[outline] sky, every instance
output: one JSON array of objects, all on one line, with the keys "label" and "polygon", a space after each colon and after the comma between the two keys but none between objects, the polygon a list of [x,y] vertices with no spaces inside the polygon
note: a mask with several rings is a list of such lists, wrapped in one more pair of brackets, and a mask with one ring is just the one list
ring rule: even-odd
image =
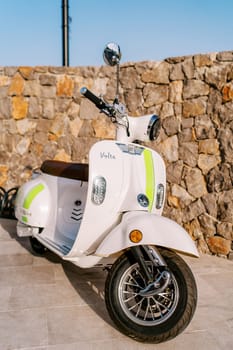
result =
[{"label": "sky", "polygon": [[[233,0],[69,0],[70,31],[69,36],[70,56],[70,66],[98,66],[103,65],[102,52],[106,43],[113,41],[120,45],[122,53],[122,62],[136,62],[148,60],[159,61],[169,57],[233,50]],[[0,0],[0,66],[28,66],[45,65],[62,66],[62,0]]]}]

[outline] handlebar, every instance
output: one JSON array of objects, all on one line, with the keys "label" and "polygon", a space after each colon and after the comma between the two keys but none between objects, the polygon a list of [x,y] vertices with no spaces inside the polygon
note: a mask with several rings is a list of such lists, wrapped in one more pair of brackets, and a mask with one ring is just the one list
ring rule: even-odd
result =
[{"label": "handlebar", "polygon": [[80,93],[87,98],[96,105],[96,107],[100,109],[100,110],[107,109],[107,106],[105,102],[100,98],[94,94],[89,90],[85,87],[83,87],[80,89]]},{"label": "handlebar", "polygon": [[109,104],[105,102],[105,101],[94,94],[89,90],[85,87],[80,88],[80,93],[87,98],[96,105],[97,109],[98,108],[109,117],[112,118],[112,121],[124,126],[126,129],[127,134],[129,137],[129,124],[127,114],[125,113],[125,109],[123,105],[119,104],[118,99],[115,99],[114,103],[113,104]]}]

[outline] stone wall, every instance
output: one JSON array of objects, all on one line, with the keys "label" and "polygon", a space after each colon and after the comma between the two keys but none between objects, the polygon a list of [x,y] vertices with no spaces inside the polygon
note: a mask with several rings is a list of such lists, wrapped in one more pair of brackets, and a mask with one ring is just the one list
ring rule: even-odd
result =
[{"label": "stone wall", "polygon": [[[162,120],[162,129],[158,140],[149,145],[163,154],[167,167],[167,201],[164,213],[185,227],[196,242],[201,252],[210,253],[232,257],[233,223],[233,51],[214,54],[169,58],[161,62],[149,62],[129,63],[122,65],[120,85],[121,100],[126,103],[130,115],[137,116],[141,114],[156,113],[160,115]],[[84,85],[96,93],[101,94],[107,99],[113,99],[115,90],[115,70],[110,67],[79,67],[75,68],[53,67],[0,67],[0,186],[7,188],[19,185],[29,178],[32,168],[38,167],[45,158],[79,162],[87,162],[89,149],[93,143],[102,138],[114,139],[114,126],[87,100],[80,96],[79,89]]]}]

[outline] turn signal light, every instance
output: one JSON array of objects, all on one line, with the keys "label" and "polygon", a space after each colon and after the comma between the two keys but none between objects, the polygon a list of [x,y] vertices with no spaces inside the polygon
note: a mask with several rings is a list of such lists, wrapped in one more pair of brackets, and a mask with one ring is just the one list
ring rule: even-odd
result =
[{"label": "turn signal light", "polygon": [[131,242],[135,243],[139,243],[142,240],[143,236],[142,232],[140,230],[134,229],[136,230],[132,230],[129,235],[129,240],[130,238]]}]

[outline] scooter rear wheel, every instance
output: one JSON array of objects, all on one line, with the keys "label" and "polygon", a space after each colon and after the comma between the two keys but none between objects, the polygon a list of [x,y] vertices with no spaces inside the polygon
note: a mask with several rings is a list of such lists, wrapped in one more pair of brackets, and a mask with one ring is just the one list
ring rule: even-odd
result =
[{"label": "scooter rear wheel", "polygon": [[[175,337],[184,330],[192,319],[196,307],[197,299],[197,290],[195,281],[192,273],[188,266],[180,256],[169,250],[159,248],[160,252],[167,264],[168,270],[171,275],[171,279],[165,290],[161,293],[145,296],[139,295],[140,291],[146,287],[146,283],[138,263],[134,260],[129,251],[121,256],[113,265],[107,277],[105,288],[105,301],[110,316],[115,324],[121,332],[138,341],[150,343],[160,343],[171,339]],[[153,267],[153,272],[156,279],[160,273],[159,269]],[[146,264],[151,266],[151,262],[147,261]]]},{"label": "scooter rear wheel", "polygon": [[32,250],[37,254],[42,255],[45,253],[46,249],[46,247],[42,244],[34,237],[29,237],[30,242]]}]

